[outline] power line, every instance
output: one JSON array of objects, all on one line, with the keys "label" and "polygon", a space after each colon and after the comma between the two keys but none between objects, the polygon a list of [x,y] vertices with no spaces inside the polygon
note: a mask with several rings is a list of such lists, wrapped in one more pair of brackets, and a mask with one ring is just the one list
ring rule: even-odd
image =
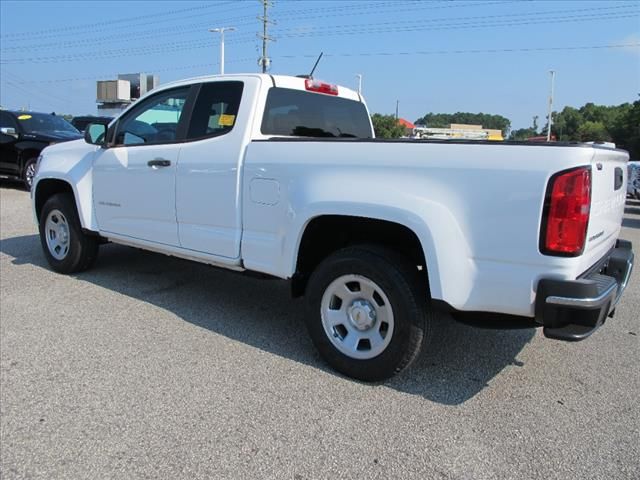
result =
[{"label": "power line", "polygon": [[[537,19],[530,21],[520,21],[508,20],[504,21],[470,22],[455,23],[408,27],[391,28],[357,29],[352,28],[327,32],[316,32],[282,33],[281,36],[287,38],[322,36],[353,35],[430,30],[445,30],[475,28],[489,28],[558,23],[566,23],[625,19],[640,15],[640,11],[623,15],[615,14],[585,15],[563,18]],[[208,41],[203,40],[194,42],[173,42],[140,48],[105,50],[96,52],[76,53],[64,55],[35,57],[3,58],[0,64],[42,63],[90,60],[96,60],[126,55],[130,56],[181,51],[208,47],[212,44]],[[244,43],[241,39],[232,43]]]},{"label": "power line", "polygon": [[147,47],[109,50],[104,50],[93,52],[82,52],[62,55],[35,57],[24,57],[12,59],[3,59],[0,64],[48,63],[55,62],[73,61],[87,59],[100,59],[117,57],[125,55],[133,56],[167,52],[172,51],[172,52],[207,47],[211,47],[211,41],[202,40],[195,42],[191,41],[185,42],[173,42]]},{"label": "power line", "polygon": [[[231,1],[226,2],[219,2],[214,4],[208,3],[203,5],[181,9],[143,15],[132,17],[127,17],[98,22],[87,24],[74,25],[34,31],[24,31],[0,35],[0,38],[18,38],[27,37],[32,38],[36,36],[61,33],[80,30],[93,29],[103,26],[133,22],[140,20],[144,20],[143,24],[154,23],[158,23],[166,21],[175,21],[175,14],[191,11],[217,8],[222,5],[235,3]],[[172,18],[149,23],[148,18],[171,16]],[[121,25],[114,28],[130,28],[132,25]],[[201,16],[201,13],[184,18],[196,16]]]},{"label": "power line", "polygon": [[[323,56],[330,57],[364,57],[387,56],[417,56],[463,54],[490,54],[513,53],[555,52],[570,51],[581,51],[615,49],[630,48],[640,48],[640,42],[634,43],[603,45],[575,46],[540,47],[526,47],[499,49],[482,49],[448,50],[401,51],[389,52],[325,52]],[[66,78],[27,81],[21,82],[25,84],[36,84],[63,83],[75,81],[88,81],[111,77],[118,73],[106,73],[101,75],[84,77]],[[219,65],[219,62],[178,66],[163,68],[148,68],[140,69],[144,71],[163,72],[201,68],[208,70],[214,66]],[[280,55],[279,58],[285,59],[308,58],[317,58],[312,54],[306,55]],[[225,63],[233,63],[254,62],[253,58],[248,57],[229,61]]]},{"label": "power line", "polygon": [[400,2],[395,1],[370,4],[364,4],[360,3],[351,5],[342,5],[338,7],[333,7],[287,11],[279,12],[279,17],[285,18],[291,15],[300,15],[307,17],[309,13],[319,13],[322,19],[330,12],[340,12],[339,15],[344,15],[345,11],[364,8],[366,7],[379,12],[381,8],[385,8],[390,7],[390,11],[397,12],[399,3],[412,4],[412,11],[421,8],[429,9],[429,11],[436,9],[442,9],[486,6],[511,3],[517,3],[532,2],[536,0],[510,0],[462,3],[456,1],[446,0],[437,3],[446,3],[446,5],[435,5],[431,2],[427,2],[418,0],[420,1]]},{"label": "power line", "polygon": [[[54,41],[46,43],[6,46],[0,46],[2,50],[9,51],[67,47],[93,45],[101,43],[108,43],[112,40],[125,42],[132,38],[146,38],[165,37],[168,32],[178,32],[193,33],[195,29],[209,25],[213,22],[234,23],[238,26],[250,25],[254,22],[237,23],[243,20],[255,20],[255,16],[241,16],[237,17],[217,18],[211,20],[189,24],[166,26],[150,30],[125,32],[98,37],[77,39],[78,32],[53,35],[40,35],[40,38],[56,38],[70,36],[75,39],[58,42]],[[384,9],[388,9],[396,14],[399,10],[398,6],[410,4],[415,5],[413,9],[428,7],[425,1],[413,1],[408,2],[383,2],[375,4],[358,3],[353,5],[344,5],[340,7],[332,7],[325,9],[313,9],[293,11],[299,14],[291,16],[292,11],[281,14],[291,17],[283,20],[285,22],[297,19],[304,19],[304,20],[334,16],[343,16],[346,10],[359,9],[358,16],[388,13]],[[513,3],[517,0],[478,2],[440,6],[429,6],[430,9],[471,7],[486,6],[509,3]],[[112,32],[115,27],[109,28],[93,29],[91,33],[105,31]],[[322,11],[321,15],[308,15],[316,11]],[[121,28],[126,28],[130,29],[137,25],[129,25]],[[155,22],[145,22],[141,25],[147,25]],[[190,18],[194,16],[202,17],[198,14],[184,18]],[[521,0],[525,1],[535,1],[533,0]]]},{"label": "power line", "polygon": [[[38,80],[25,81],[24,84],[39,84],[66,83],[78,81],[91,81],[114,77],[118,75],[121,72],[111,72],[98,75],[81,77]],[[149,72],[160,73],[172,71],[200,68],[209,70],[212,67],[218,66],[221,62],[210,62],[208,63],[167,67],[141,68],[140,70],[144,72]],[[245,61],[254,60],[251,58],[243,58],[225,62],[227,63],[237,63]]]},{"label": "power line", "polygon": [[[528,47],[497,49],[478,49],[456,50],[434,50],[412,51],[390,52],[361,52],[355,53],[351,52],[337,53],[325,53],[324,56],[331,57],[358,57],[381,56],[402,56],[425,55],[473,54],[514,53],[525,53],[555,51],[571,51],[590,50],[605,49],[640,48],[640,42],[635,43],[604,45],[578,46],[546,47]],[[310,54],[308,55],[281,55],[280,58],[316,58]]]},{"label": "power line", "polygon": [[[571,14],[589,12],[595,12],[626,9],[632,8],[627,5],[618,5],[620,6],[589,8],[530,12],[492,15],[439,18],[424,19],[416,20],[405,20],[375,23],[335,25],[316,27],[312,27],[312,30],[325,30],[356,29],[360,27],[373,29],[377,27],[384,27],[396,25],[403,25],[431,23],[438,23],[446,21],[494,19],[516,17],[520,17],[524,18],[540,16],[555,16],[559,14]],[[636,8],[622,13],[639,13]],[[291,31],[295,32],[296,28],[278,31],[283,33],[287,31]]]},{"label": "power line", "polygon": [[570,18],[550,18],[521,21],[513,20],[484,21],[476,22],[442,23],[436,23],[432,25],[421,25],[401,27],[382,28],[370,28],[366,27],[358,28],[331,29],[329,32],[319,31],[308,31],[287,33],[281,32],[277,33],[280,37],[289,38],[346,35],[403,32],[412,32],[428,30],[455,30],[471,28],[480,28],[503,27],[526,25],[547,25],[557,23],[569,23],[624,19],[640,16],[640,12],[625,12],[624,14],[618,12],[609,14],[593,15],[577,15]]},{"label": "power line", "polygon": [[633,12],[625,15],[617,14],[609,14],[593,16],[584,16],[562,19],[540,19],[536,21],[522,21],[480,22],[476,23],[472,22],[428,25],[416,27],[406,27],[369,29],[365,28],[359,29],[345,29],[341,31],[332,30],[331,32],[309,32],[291,33],[287,34],[282,32],[278,33],[279,37],[286,38],[314,37],[319,36],[323,37],[345,35],[355,35],[406,32],[419,31],[450,30],[476,28],[485,28],[502,27],[568,23],[625,19],[640,16],[640,12]]},{"label": "power line", "polygon": [[15,89],[17,89],[29,95],[34,96],[34,95],[47,100],[51,99],[61,104],[67,104],[72,102],[72,100],[55,95],[41,93],[24,86],[25,81],[20,77],[16,75],[9,71],[3,70],[3,75],[7,75],[13,78],[13,80],[4,79],[5,84]]},{"label": "power line", "polygon": [[[67,40],[36,44],[21,45],[17,45],[6,47],[0,47],[5,51],[19,51],[40,50],[50,48],[67,48],[77,46],[86,47],[88,44],[92,46],[108,43],[109,44],[123,42],[130,43],[133,37],[137,40],[161,37],[166,37],[169,32],[182,32],[186,34],[202,35],[201,28],[212,24],[211,20],[205,21],[183,25],[175,25],[171,27],[167,26],[150,30],[117,34],[92,38],[85,38],[73,40]],[[254,16],[245,16],[243,17],[232,17],[228,19],[224,19],[224,23],[231,23],[230,20],[239,19],[253,19],[254,21],[239,24],[234,22],[237,26],[250,25],[255,24]]]},{"label": "power line", "polygon": [[[178,20],[196,17],[202,17],[202,13],[179,17],[172,16],[172,18],[153,21],[149,22],[147,18],[168,15],[173,15],[177,12],[193,10],[197,8],[211,8],[229,4],[236,4],[240,2],[227,1],[187,9],[163,12],[157,14],[140,16],[81,25],[69,26],[37,31],[21,32],[0,35],[0,38],[11,37],[11,38],[24,37],[56,38],[69,36],[74,38],[80,33],[73,30],[80,29],[91,29],[91,33],[106,31],[110,32],[116,29],[129,29],[133,27]],[[217,22],[229,22],[239,20],[256,19],[251,15],[236,17],[211,19],[204,23],[198,23],[181,26],[177,25],[178,29],[182,28],[189,29]],[[337,8],[360,8],[366,10],[374,7],[379,4],[374,3],[365,4],[361,3],[352,4]],[[111,38],[136,37],[139,33],[143,34],[147,32],[127,32],[116,35],[110,35],[102,38],[106,39]],[[222,10],[216,10],[215,15],[240,10],[247,10],[244,5]],[[408,1],[385,2],[380,4],[396,8],[399,4],[416,3],[416,0]],[[125,21],[145,20],[133,25],[116,25]],[[165,32],[169,30],[175,30],[176,26],[153,30],[150,32]],[[87,39],[77,40],[78,43],[86,43],[92,41]],[[95,28],[107,24],[113,25],[107,28]],[[40,47],[44,44],[36,45],[32,44],[27,47]],[[485,2],[489,3],[510,3],[508,2]],[[329,8],[330,12],[337,9]],[[323,9],[314,9],[318,12]],[[21,47],[8,47],[12,49]]]},{"label": "power line", "polygon": [[[298,27],[278,31],[284,37],[307,36],[315,36],[328,29],[333,33],[337,32],[343,34],[360,32],[365,33],[371,32],[376,33],[383,33],[391,31],[390,27],[394,25],[407,25],[407,27],[395,29],[394,31],[410,31],[417,30],[417,28],[409,28],[409,25],[421,25],[427,23],[432,23],[445,26],[471,25],[476,22],[444,24],[441,22],[461,20],[471,20],[492,19],[488,24],[498,26],[504,24],[504,21],[496,20],[502,18],[521,18],[525,19],[531,16],[554,16],[553,21],[558,14],[619,10],[623,8],[629,8],[628,5],[584,9],[556,10],[540,12],[531,12],[485,16],[471,16],[387,22],[363,25],[351,24],[326,27],[315,27],[310,31],[300,32]],[[172,47],[180,43],[175,41],[170,43],[142,46],[137,48],[107,50],[102,52],[113,52],[128,53],[136,51],[144,51],[148,48],[162,48],[166,46]],[[88,44],[92,46],[102,42],[93,39],[86,39],[81,41],[77,39],[74,43],[82,42],[83,47]],[[73,52],[66,55],[61,55],[55,58],[72,58],[72,54],[82,56],[82,52]],[[241,40],[248,40],[247,36],[236,37],[236,43],[245,43]],[[50,46],[67,47],[72,43],[53,44]],[[25,63],[15,61],[15,59],[8,58],[5,63]],[[639,13],[635,10],[620,13],[635,15]],[[133,33],[137,39],[146,37],[140,34]],[[21,47],[8,47],[16,49],[18,48],[29,49],[29,45]],[[166,36],[166,29],[161,29],[161,36]],[[91,56],[95,56],[95,50],[91,50]],[[199,47],[203,46],[202,42],[195,45]],[[253,18],[244,16],[235,18]],[[239,26],[248,24],[235,24]],[[585,17],[585,14],[578,17]],[[478,22],[482,24],[487,22]]]},{"label": "power line", "polygon": [[[146,40],[159,37],[166,37],[168,32],[180,32],[187,35],[199,33],[200,28],[210,25],[211,20],[200,22],[180,25],[166,26],[149,30],[126,32],[98,37],[77,39],[77,33],[73,34],[74,40],[50,41],[46,43],[10,45],[11,46],[0,45],[0,50],[7,52],[25,52],[23,51],[54,49],[93,46],[106,43],[110,44],[122,42],[129,42],[131,38]],[[306,10],[305,14],[293,16],[286,20],[324,18],[331,16],[344,16],[344,10],[359,8],[358,16],[386,13],[382,10],[373,10],[370,4],[359,3],[354,5],[344,5],[340,7],[333,7],[325,10],[322,15],[313,16],[308,14],[315,9]],[[256,18],[252,16],[241,16],[222,19],[216,19],[216,22],[233,23],[238,27],[252,25]],[[468,4],[461,4],[431,7],[432,9],[450,7],[483,6],[508,3],[512,3],[516,0],[504,1],[480,2]],[[418,2],[414,0],[409,2],[382,2],[374,5],[381,5],[385,8],[392,7],[394,12],[399,12],[398,6],[417,3],[416,7],[424,7],[425,2]],[[250,22],[238,23],[243,20],[254,20]],[[113,29],[107,29],[110,33]],[[291,16],[291,12],[287,13]]]}]

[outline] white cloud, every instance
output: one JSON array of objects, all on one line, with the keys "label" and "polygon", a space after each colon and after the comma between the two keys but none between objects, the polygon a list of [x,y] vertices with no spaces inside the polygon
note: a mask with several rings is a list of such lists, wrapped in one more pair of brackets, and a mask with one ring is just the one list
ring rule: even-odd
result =
[{"label": "white cloud", "polygon": [[640,34],[634,33],[615,43],[621,45],[628,45],[630,46],[623,47],[622,50],[636,55],[640,57]]}]

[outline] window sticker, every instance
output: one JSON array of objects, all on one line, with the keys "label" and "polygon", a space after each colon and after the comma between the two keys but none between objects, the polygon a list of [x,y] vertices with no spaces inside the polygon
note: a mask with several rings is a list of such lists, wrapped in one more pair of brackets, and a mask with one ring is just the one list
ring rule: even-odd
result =
[{"label": "window sticker", "polygon": [[233,126],[235,121],[235,115],[226,114],[222,114],[219,118],[218,124],[221,126]]},{"label": "window sticker", "polygon": [[18,120],[28,120],[32,118],[32,116],[27,114],[22,114],[24,115],[17,116]]}]

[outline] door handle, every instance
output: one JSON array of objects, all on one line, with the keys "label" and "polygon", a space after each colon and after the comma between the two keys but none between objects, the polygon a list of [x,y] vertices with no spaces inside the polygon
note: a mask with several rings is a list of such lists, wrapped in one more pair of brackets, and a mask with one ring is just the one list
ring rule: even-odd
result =
[{"label": "door handle", "polygon": [[164,159],[160,158],[156,158],[147,162],[147,166],[155,168],[160,167],[167,167],[171,165],[171,161],[169,160]]}]

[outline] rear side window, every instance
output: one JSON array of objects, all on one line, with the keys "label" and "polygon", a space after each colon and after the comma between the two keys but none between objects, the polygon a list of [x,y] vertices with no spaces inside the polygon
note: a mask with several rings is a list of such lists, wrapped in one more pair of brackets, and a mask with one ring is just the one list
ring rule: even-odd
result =
[{"label": "rear side window", "polygon": [[236,81],[230,82],[216,82],[206,83],[202,85],[195,103],[186,139],[195,139],[222,135],[231,131],[235,124],[243,89],[243,83]]},{"label": "rear side window", "polygon": [[370,123],[367,111],[363,103],[357,101],[315,93],[283,88],[271,88],[268,93],[261,131],[264,134],[288,136],[315,137],[358,138],[373,138]]}]

